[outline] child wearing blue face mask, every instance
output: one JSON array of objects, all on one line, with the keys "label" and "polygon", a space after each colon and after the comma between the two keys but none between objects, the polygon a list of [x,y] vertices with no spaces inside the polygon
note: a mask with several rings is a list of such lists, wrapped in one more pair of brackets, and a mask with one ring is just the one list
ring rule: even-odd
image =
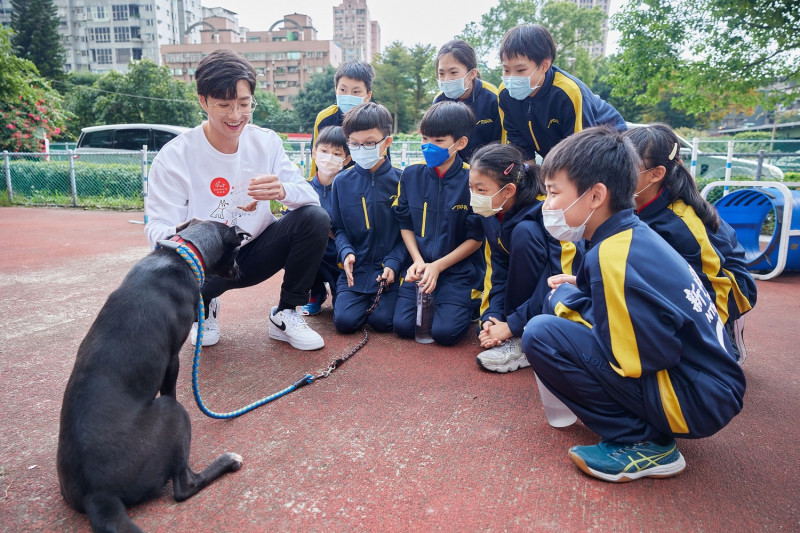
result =
[{"label": "child wearing blue face mask", "polygon": [[498,99],[498,90],[494,85],[480,79],[475,51],[469,44],[461,40],[453,40],[440,47],[435,60],[435,64],[440,92],[434,99],[434,103],[445,101],[458,101],[467,105],[472,111],[475,117],[475,125],[469,135],[468,145],[459,151],[459,155],[465,162],[469,162],[474,152],[480,147],[503,138],[502,123],[499,116]]},{"label": "child wearing blue face mask", "polygon": [[[337,283],[337,297],[334,309],[334,325],[339,333],[352,333],[360,327],[366,317],[367,323],[377,331],[383,332],[392,330],[395,304],[397,298],[400,272],[407,264],[407,255],[400,234],[399,225],[392,210],[392,203],[397,192],[400,170],[393,167],[385,154],[392,141],[392,116],[386,108],[371,101],[357,106],[345,115],[342,129],[348,140],[348,148],[356,165],[338,174],[333,186],[331,215],[338,256],[343,268]],[[388,283],[376,308],[367,316],[367,311],[374,301],[381,280]]]},{"label": "child wearing blue face mask", "polygon": [[537,152],[543,159],[560,140],[589,127],[599,125],[609,125],[621,131],[626,129],[626,124],[622,117],[613,107],[591,91],[583,82],[552,64],[556,58],[556,46],[550,34],[542,25],[521,25],[509,30],[503,38],[500,48],[504,82],[499,87],[499,104],[503,127],[506,131],[507,141],[521,149],[526,160],[533,161]]},{"label": "child wearing blue face mask", "polygon": [[[312,134],[312,146],[315,146],[315,140],[321,130],[331,126],[342,126],[344,114],[357,105],[370,100],[372,93],[372,85],[374,77],[374,69],[369,63],[353,60],[340,65],[335,74],[334,79],[336,98],[336,103],[319,112],[316,118]],[[312,156],[310,167],[310,177],[314,176],[317,170],[316,159]],[[345,168],[349,168],[354,163],[350,162]]]},{"label": "child wearing blue face mask", "polygon": [[504,373],[530,366],[521,349],[522,332],[529,319],[540,313],[547,294],[550,290],[547,281],[550,276],[563,273],[572,274],[573,265],[577,265],[582,255],[582,246],[569,242],[561,242],[550,236],[543,226],[541,208],[544,198],[544,188],[539,179],[539,166],[525,164],[521,152],[513,145],[491,144],[479,149],[473,156],[469,173],[472,210],[480,216],[486,240],[485,248],[486,270],[481,308],[481,325],[479,337],[483,351],[477,357],[477,364],[485,370]]},{"label": "child wearing blue face mask", "polygon": [[485,267],[479,250],[484,239],[479,219],[469,208],[469,167],[457,153],[468,144],[468,136],[474,125],[474,115],[466,105],[456,102],[440,102],[428,109],[421,121],[422,148],[425,161],[406,167],[401,177],[394,207],[403,239],[413,262],[399,290],[393,329],[400,337],[411,338],[415,335],[417,289],[434,296],[434,314],[431,335],[434,341],[444,345],[454,345],[468,329],[473,312],[477,310]]},{"label": "child wearing blue face mask", "polygon": [[547,157],[541,167],[547,194],[543,209],[562,212],[565,226],[583,227],[587,250],[571,283],[549,282],[556,287],[545,303],[545,312],[529,320],[522,335],[523,350],[540,381],[593,431],[600,435],[600,444],[573,446],[568,457],[586,474],[611,482],[631,481],[643,477],[661,478],[677,475],[685,469],[685,459],[677,448],[675,438],[697,439],[713,435],[727,425],[742,408],[746,382],[714,303],[694,270],[683,257],[634,213],[640,158],[630,140],[610,128],[589,128],[562,141]]}]

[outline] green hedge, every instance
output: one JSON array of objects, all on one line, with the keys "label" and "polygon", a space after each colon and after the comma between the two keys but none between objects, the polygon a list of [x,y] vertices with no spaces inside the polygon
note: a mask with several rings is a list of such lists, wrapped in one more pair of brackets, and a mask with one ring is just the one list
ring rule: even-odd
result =
[{"label": "green hedge", "polygon": [[[79,205],[133,208],[142,205],[142,182],[140,165],[88,163],[86,162],[74,162],[76,189]],[[10,162],[11,183],[16,203],[19,196],[19,203],[42,203],[51,204],[72,203],[70,184],[69,161],[36,161],[13,159]],[[5,179],[1,188],[6,189]]]}]

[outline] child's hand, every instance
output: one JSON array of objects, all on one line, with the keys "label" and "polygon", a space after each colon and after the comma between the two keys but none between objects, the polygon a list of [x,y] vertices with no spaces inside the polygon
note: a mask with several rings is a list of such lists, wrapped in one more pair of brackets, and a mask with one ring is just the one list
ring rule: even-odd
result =
[{"label": "child's hand", "polygon": [[352,287],[354,285],[353,272],[353,268],[355,260],[355,255],[351,253],[346,256],[343,262],[344,271],[347,279],[348,287]]},{"label": "child's hand", "polygon": [[479,339],[483,348],[489,348],[500,345],[506,340],[510,339],[513,335],[507,323],[499,320],[494,317],[490,317],[488,321],[484,322],[482,331],[479,335]]},{"label": "child's hand", "polygon": [[436,287],[438,278],[442,269],[435,260],[434,262],[426,264],[424,272],[419,283],[420,288],[423,289],[423,292],[429,294],[433,292]]},{"label": "child's hand", "polygon": [[405,280],[411,282],[415,282],[421,279],[427,265],[423,262],[415,262],[407,269],[407,274]]},{"label": "child's hand", "polygon": [[569,283],[576,286],[576,276],[569,275],[563,274],[558,274],[548,278],[547,282],[549,287],[552,289],[556,289],[560,285],[564,283]]},{"label": "child's hand", "polygon": [[389,267],[385,267],[382,274],[378,276],[377,281],[386,280],[387,284],[390,285],[394,282],[395,276],[394,270]]}]

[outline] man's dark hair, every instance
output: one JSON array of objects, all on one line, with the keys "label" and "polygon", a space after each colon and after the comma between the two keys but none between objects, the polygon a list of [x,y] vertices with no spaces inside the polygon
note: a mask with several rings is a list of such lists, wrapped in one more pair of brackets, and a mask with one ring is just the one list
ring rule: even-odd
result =
[{"label": "man's dark hair", "polygon": [[240,79],[248,82],[252,94],[255,90],[256,84],[256,73],[251,64],[240,55],[228,49],[216,49],[200,61],[195,73],[198,96],[209,97],[224,100],[231,100],[237,98],[237,84]]},{"label": "man's dark hair", "polygon": [[358,60],[351,60],[340,65],[337,70],[334,77],[334,86],[336,87],[340,78],[344,77],[363,82],[368,93],[372,90],[372,83],[375,75],[373,67],[369,64]]},{"label": "man's dark hair", "polygon": [[341,126],[329,126],[319,131],[319,135],[315,140],[315,147],[322,145],[329,145],[341,149],[345,152],[346,156],[350,155],[348,144],[347,136],[345,135]]},{"label": "man's dark hair", "polygon": [[641,160],[632,142],[620,132],[607,126],[599,126],[584,130],[568,137],[560,142],[549,152],[542,165],[541,173],[545,181],[559,171],[564,171],[571,182],[575,184],[579,195],[585,192],[596,184],[601,182],[606,186],[609,196],[609,208],[614,212],[635,207],[634,194],[638,180],[638,169],[641,164]]},{"label": "man's dark hair", "polygon": [[534,62],[538,65],[546,59],[550,59],[552,64],[556,58],[556,47],[550,32],[544,27],[537,24],[516,26],[506,33],[500,45],[500,58],[512,59],[516,57],[524,57]]},{"label": "man's dark hair", "polygon": [[433,105],[425,112],[420,125],[420,132],[427,137],[442,137],[451,135],[456,141],[462,137],[469,137],[475,125],[475,118],[471,109],[465,103],[450,101],[443,101]]},{"label": "man's dark hair", "polygon": [[382,105],[369,101],[356,106],[344,115],[344,119],[342,125],[343,134],[348,137],[355,132],[364,131],[376,128],[385,136],[391,135],[393,122],[390,112]]}]

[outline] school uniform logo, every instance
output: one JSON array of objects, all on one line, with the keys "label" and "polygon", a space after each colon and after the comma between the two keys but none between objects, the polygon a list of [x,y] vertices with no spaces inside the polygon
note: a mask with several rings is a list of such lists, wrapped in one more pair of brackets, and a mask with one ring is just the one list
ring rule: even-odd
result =
[{"label": "school uniform logo", "polygon": [[457,204],[452,207],[451,210],[469,210],[469,206],[468,206],[464,204]]},{"label": "school uniform logo", "polygon": [[547,127],[549,129],[551,125],[555,124],[560,125],[558,119],[552,118],[554,119],[550,119],[550,120]]}]

